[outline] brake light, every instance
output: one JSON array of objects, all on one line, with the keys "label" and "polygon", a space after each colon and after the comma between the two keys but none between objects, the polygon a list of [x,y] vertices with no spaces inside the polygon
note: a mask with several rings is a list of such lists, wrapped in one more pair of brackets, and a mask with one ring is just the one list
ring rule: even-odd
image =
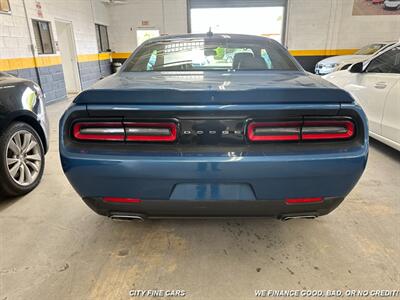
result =
[{"label": "brake light", "polygon": [[95,122],[79,122],[74,124],[72,130],[74,138],[78,140],[105,141],[125,141],[148,142],[174,142],[177,138],[177,124],[170,122]]},{"label": "brake light", "polygon": [[176,123],[144,123],[131,122],[125,123],[126,133],[126,141],[134,141],[157,142],[172,142],[176,140],[177,134]]},{"label": "brake light", "polygon": [[74,124],[73,129],[73,135],[76,139],[81,140],[89,140],[112,141],[124,141],[125,137],[125,131],[122,122],[84,122],[82,123],[78,123]]},{"label": "brake light", "polygon": [[301,122],[250,122],[247,128],[247,136],[249,140],[253,142],[264,141],[290,141],[313,140],[325,140],[348,139],[352,138],[355,133],[355,126],[352,120],[344,119],[346,120],[312,120]]},{"label": "brake light", "polygon": [[250,141],[296,141],[300,140],[300,134],[301,122],[253,122],[248,125],[247,135]]},{"label": "brake light", "polygon": [[322,121],[308,121],[304,122],[302,130],[302,140],[315,140],[338,139],[348,139],[352,137],[355,132],[354,123],[349,120],[345,120],[333,121],[326,120]]},{"label": "brake light", "polygon": [[286,199],[285,203],[288,204],[296,204],[313,203],[318,203],[323,202],[323,198],[321,197],[316,197],[314,198],[294,198]]}]

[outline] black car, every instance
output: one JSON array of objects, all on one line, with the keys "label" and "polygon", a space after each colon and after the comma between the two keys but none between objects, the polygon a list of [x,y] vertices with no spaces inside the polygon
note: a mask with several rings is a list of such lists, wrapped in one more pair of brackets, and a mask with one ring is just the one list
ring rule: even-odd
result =
[{"label": "black car", "polygon": [[18,196],[28,193],[34,189],[39,183],[43,174],[45,159],[45,154],[48,149],[48,121],[44,104],[44,96],[39,86],[33,82],[28,80],[19,78],[0,72],[0,186],[0,195],[5,196]]}]

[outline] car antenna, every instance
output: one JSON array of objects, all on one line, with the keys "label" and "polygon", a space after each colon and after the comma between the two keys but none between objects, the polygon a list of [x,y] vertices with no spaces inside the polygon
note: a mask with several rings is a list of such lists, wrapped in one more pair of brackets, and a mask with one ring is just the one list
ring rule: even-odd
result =
[{"label": "car antenna", "polygon": [[207,36],[210,37],[214,36],[213,35],[213,33],[211,27],[210,25],[209,30],[207,33]]}]

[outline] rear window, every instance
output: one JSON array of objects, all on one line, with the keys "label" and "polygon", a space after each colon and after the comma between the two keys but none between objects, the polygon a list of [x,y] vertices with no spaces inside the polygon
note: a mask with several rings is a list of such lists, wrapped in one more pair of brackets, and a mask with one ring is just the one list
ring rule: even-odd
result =
[{"label": "rear window", "polygon": [[236,41],[229,39],[211,39],[187,39],[160,41],[154,42],[143,46],[129,61],[124,71],[131,72],[174,71],[199,71],[222,70],[299,70],[291,57],[278,45],[274,42],[250,42]]}]

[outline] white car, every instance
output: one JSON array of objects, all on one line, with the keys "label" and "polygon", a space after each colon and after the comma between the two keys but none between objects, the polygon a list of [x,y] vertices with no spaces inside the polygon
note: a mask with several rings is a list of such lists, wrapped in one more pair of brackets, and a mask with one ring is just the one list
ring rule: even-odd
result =
[{"label": "white car", "polygon": [[384,3],[384,8],[387,9],[400,9],[400,0],[385,0]]},{"label": "white car", "polygon": [[337,72],[324,76],[323,78],[350,92],[362,107],[366,113],[369,121],[370,136],[400,151],[400,42],[376,55],[364,63],[358,63],[352,66],[347,70]]},{"label": "white car", "polygon": [[365,61],[369,59],[373,55],[395,44],[395,42],[378,42],[366,46],[362,48],[356,52],[352,55],[347,55],[335,56],[324,59],[317,63],[315,67],[315,74],[321,75],[325,75],[336,71],[348,69],[352,65],[356,63]]}]

